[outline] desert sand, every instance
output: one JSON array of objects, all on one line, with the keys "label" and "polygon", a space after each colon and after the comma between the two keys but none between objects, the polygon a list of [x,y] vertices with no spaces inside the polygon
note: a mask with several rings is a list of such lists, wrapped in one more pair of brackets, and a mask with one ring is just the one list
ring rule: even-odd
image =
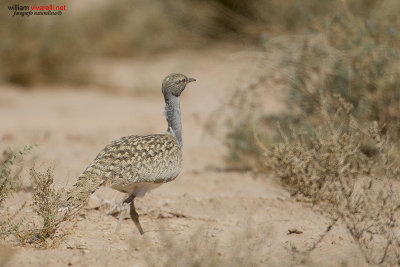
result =
[{"label": "desert sand", "polygon": [[[29,90],[3,85],[0,90],[0,137],[3,143],[16,150],[25,144],[39,144],[32,152],[36,168],[43,170],[54,164],[56,187],[68,189],[79,175],[102,148],[113,140],[130,134],[163,133],[166,129],[166,122],[163,114],[164,102],[160,91],[162,79],[170,72],[180,72],[197,79],[182,95],[181,104],[183,118],[184,162],[183,170],[176,180],[160,187],[135,201],[145,233],[142,237],[131,220],[127,217],[118,233],[114,233],[118,218],[107,214],[110,205],[115,206],[123,200],[124,195],[109,188],[100,188],[92,197],[89,203],[79,214],[77,223],[71,234],[58,247],[49,249],[14,248],[12,257],[7,266],[176,266],[186,266],[194,263],[195,258],[204,263],[212,259],[224,265],[291,266],[367,266],[363,255],[346,228],[340,221],[325,235],[330,222],[319,210],[306,203],[296,202],[274,177],[249,172],[243,173],[230,171],[224,161],[225,149],[222,141],[207,133],[205,126],[213,113],[246,78],[254,64],[254,51],[240,52],[232,48],[210,48],[200,51],[183,51],[160,54],[149,59],[144,57],[133,60],[101,60],[93,64],[95,75],[93,85],[82,87],[48,87]],[[284,107],[271,88],[271,94],[264,105],[272,115]],[[21,192],[13,196],[15,208],[29,198],[31,193]],[[27,168],[22,174],[25,183],[29,184]],[[28,206],[22,213],[28,216],[32,211]],[[221,124],[217,130],[224,131],[226,126]],[[289,230],[296,229],[298,233],[289,234]]]}]

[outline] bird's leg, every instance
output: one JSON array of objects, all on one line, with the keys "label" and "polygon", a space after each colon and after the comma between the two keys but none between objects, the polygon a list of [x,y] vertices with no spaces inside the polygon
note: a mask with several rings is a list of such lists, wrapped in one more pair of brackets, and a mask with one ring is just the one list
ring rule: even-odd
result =
[{"label": "bird's leg", "polygon": [[133,197],[130,203],[130,214],[131,218],[135,224],[139,231],[142,236],[144,233],[139,221],[139,216],[135,209],[134,202],[134,197]]},{"label": "bird's leg", "polygon": [[129,204],[124,202],[123,205],[122,210],[121,210],[117,226],[116,225],[115,233],[117,233],[120,229],[121,224],[129,207]]},{"label": "bird's leg", "polygon": [[127,211],[129,207],[129,203],[133,200],[135,196],[134,195],[130,195],[127,199],[123,201],[123,205],[122,209],[120,213],[120,215],[117,226],[115,230],[115,234],[116,233],[120,230],[120,227],[125,216],[126,212]]}]

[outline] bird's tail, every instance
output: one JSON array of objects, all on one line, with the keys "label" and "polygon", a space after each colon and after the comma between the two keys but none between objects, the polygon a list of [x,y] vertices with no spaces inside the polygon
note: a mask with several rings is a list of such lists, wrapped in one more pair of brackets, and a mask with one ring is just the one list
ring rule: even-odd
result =
[{"label": "bird's tail", "polygon": [[95,164],[91,164],[78,178],[76,183],[67,191],[66,195],[66,199],[62,206],[65,208],[76,208],[81,207],[86,204],[91,194],[92,194],[102,185],[106,182],[106,178],[102,169],[98,167],[97,168]]}]

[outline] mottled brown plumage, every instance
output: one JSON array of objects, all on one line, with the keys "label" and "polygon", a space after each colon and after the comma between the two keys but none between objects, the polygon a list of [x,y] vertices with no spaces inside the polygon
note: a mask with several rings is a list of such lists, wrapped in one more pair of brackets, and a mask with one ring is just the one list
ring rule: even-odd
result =
[{"label": "mottled brown plumage", "polygon": [[[120,138],[105,147],[79,177],[77,181],[67,193],[67,200],[65,206],[70,207],[79,207],[86,203],[90,195],[102,185],[108,185],[112,188],[130,195],[123,203],[130,204],[131,210],[131,217],[138,228],[140,233],[143,234],[134,205],[134,198],[142,196],[148,191],[164,183],[174,180],[180,172],[182,167],[182,133],[179,102],[179,96],[189,82],[195,81],[195,79],[187,77],[181,74],[170,74],[163,81],[162,90],[166,104],[166,114],[168,125],[168,131],[164,134],[159,134],[139,136],[135,135]],[[122,216],[117,228],[118,231]]]},{"label": "mottled brown plumage", "polygon": [[[141,136],[127,136],[113,142],[105,147],[79,177],[77,181],[69,192],[70,197],[75,201],[74,206],[80,205],[85,202],[87,197],[103,184],[108,185],[112,188],[125,193],[131,194],[141,189],[136,186],[145,183],[153,183],[158,184],[168,182],[176,178],[181,170],[182,164],[182,153],[179,144],[172,134],[168,132],[165,134],[160,134]],[[141,191],[135,196],[142,196]]]}]

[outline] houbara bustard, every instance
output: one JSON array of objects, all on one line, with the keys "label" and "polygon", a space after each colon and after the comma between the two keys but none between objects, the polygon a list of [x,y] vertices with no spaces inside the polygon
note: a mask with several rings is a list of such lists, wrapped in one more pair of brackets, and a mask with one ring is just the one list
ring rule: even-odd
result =
[{"label": "houbara bustard", "polygon": [[126,136],[114,141],[103,149],[79,177],[77,181],[67,193],[66,202],[63,207],[80,207],[86,203],[91,194],[95,192],[101,185],[108,185],[114,189],[128,194],[128,196],[123,202],[123,207],[116,230],[118,231],[123,218],[130,204],[130,216],[141,234],[144,233],[139,221],[139,216],[135,209],[134,202],[134,198],[144,196],[146,192],[159,186],[164,183],[174,180],[180,172],[182,167],[182,130],[180,104],[180,96],[187,84],[196,80],[193,78],[188,78],[182,74],[172,73],[165,77],[162,83],[162,92],[164,96],[165,104],[165,114],[168,125],[168,128],[165,134],[139,135]]}]

